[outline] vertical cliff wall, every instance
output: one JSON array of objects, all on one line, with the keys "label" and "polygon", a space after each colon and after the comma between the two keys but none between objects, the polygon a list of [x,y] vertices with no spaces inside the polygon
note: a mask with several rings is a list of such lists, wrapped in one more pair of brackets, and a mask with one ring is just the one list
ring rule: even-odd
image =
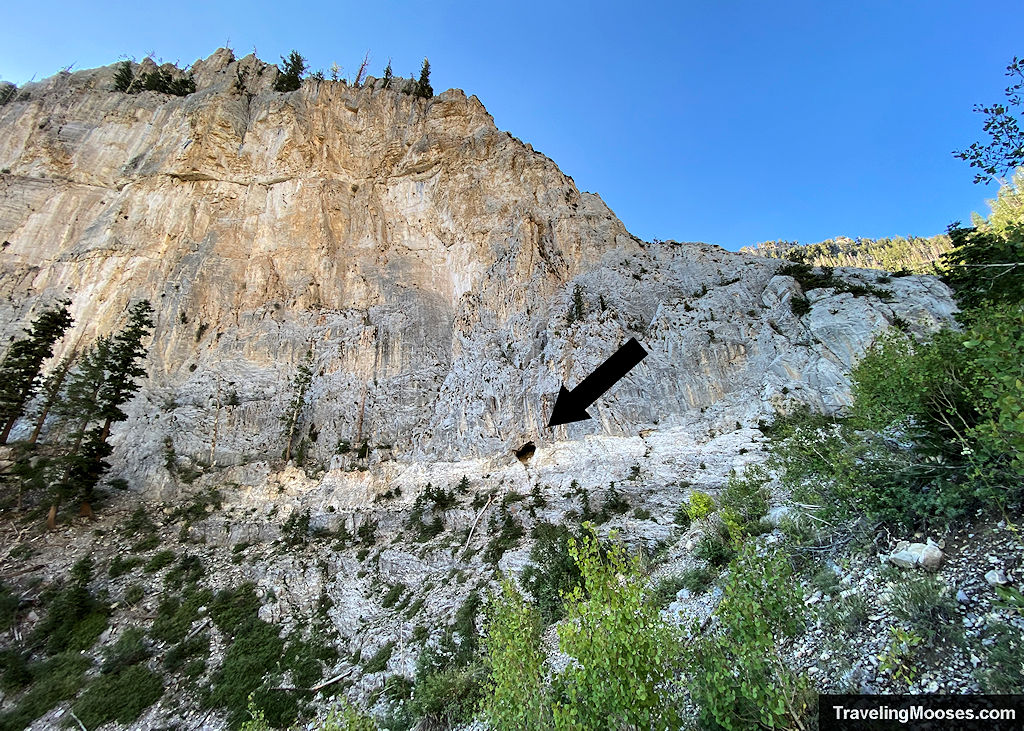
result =
[{"label": "vertical cliff wall", "polygon": [[[26,87],[0,111],[0,324],[9,336],[52,300],[69,295],[76,322],[58,357],[117,327],[130,301],[148,297],[157,312],[144,389],[115,433],[117,469],[139,488],[158,490],[173,485],[164,463],[167,451],[195,465],[262,465],[279,459],[284,446],[279,418],[292,395],[290,381],[307,357],[314,375],[299,425],[306,469],[339,471],[352,462],[338,443],[369,444],[368,464],[503,457],[529,439],[542,446],[588,434],[624,435],[674,426],[699,439],[753,423],[793,397],[832,410],[847,400],[846,371],[877,331],[899,317],[921,330],[933,327],[954,309],[947,289],[932,278],[910,276],[889,281],[890,301],[821,289],[808,293],[812,311],[798,318],[789,306],[800,285],[777,272],[782,263],[699,244],[645,243],[630,235],[598,196],[582,192],[551,160],[496,127],[480,101],[454,89],[424,100],[375,79],[360,87],[308,80],[294,93],[270,91],[277,68],[222,50],[193,66],[198,90],[187,97],[112,92],[113,67],[65,74]],[[631,335],[640,339],[651,355],[591,410],[595,420],[549,430],[545,426],[560,384],[573,386]],[[877,273],[851,270],[838,273],[849,281],[880,286]],[[576,322],[569,316],[572,293],[579,285],[587,312]]]}]

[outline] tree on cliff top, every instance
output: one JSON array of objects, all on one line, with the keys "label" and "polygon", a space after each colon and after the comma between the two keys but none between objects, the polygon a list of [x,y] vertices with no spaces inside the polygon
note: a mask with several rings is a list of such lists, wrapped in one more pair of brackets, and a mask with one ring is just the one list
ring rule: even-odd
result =
[{"label": "tree on cliff top", "polygon": [[309,67],[302,55],[296,50],[292,50],[287,58],[282,57],[283,68],[274,85],[274,90],[280,92],[288,92],[296,90],[300,88],[303,75]]},{"label": "tree on cliff top", "polygon": [[428,59],[424,58],[419,79],[416,84],[415,93],[415,97],[430,98],[433,96],[433,90],[429,80],[430,74],[430,64]]}]

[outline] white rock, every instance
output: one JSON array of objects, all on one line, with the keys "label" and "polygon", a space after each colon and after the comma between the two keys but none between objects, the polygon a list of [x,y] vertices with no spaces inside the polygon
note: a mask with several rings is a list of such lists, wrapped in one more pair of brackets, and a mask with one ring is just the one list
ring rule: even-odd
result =
[{"label": "white rock", "polygon": [[1002,569],[994,569],[989,571],[985,575],[985,579],[989,584],[994,586],[1001,585],[1005,585],[1009,583],[1009,581],[1006,575]]}]

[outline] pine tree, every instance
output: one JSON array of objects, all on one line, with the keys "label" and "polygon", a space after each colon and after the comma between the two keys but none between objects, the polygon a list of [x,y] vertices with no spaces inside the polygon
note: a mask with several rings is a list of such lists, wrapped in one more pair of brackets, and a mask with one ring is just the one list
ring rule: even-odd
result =
[{"label": "pine tree", "polygon": [[393,73],[391,63],[391,59],[389,59],[387,65],[384,70],[383,74],[384,88],[388,88],[392,81],[393,77]]},{"label": "pine tree", "polygon": [[60,300],[55,308],[43,311],[26,331],[28,337],[13,342],[0,367],[0,419],[3,425],[0,434],[0,444],[6,443],[13,425],[24,412],[26,403],[36,394],[39,384],[43,362],[52,355],[53,345],[74,322],[69,312],[70,300]]},{"label": "pine tree", "polygon": [[283,68],[274,85],[274,90],[280,92],[287,92],[294,91],[300,88],[303,75],[308,67],[305,58],[296,50],[292,50],[287,59],[282,57]]},{"label": "pine tree", "polygon": [[35,414],[35,425],[28,441],[32,444],[36,443],[48,417],[57,403],[67,377],[76,360],[76,356],[73,351],[72,354],[63,358],[57,366],[45,377],[39,390],[41,401]]},{"label": "pine tree", "polygon": [[582,289],[580,285],[575,285],[572,298],[572,303],[568,315],[567,320],[570,324],[584,319],[586,315],[586,308]]},{"label": "pine tree", "polygon": [[126,60],[118,64],[114,77],[114,91],[128,92],[131,87],[134,80],[134,75],[132,69],[131,62]]},{"label": "pine tree", "polygon": [[294,439],[297,432],[297,428],[305,401],[306,393],[312,380],[312,370],[310,365],[312,358],[312,350],[308,350],[303,363],[298,369],[292,383],[292,398],[286,412],[281,418],[283,425],[283,434],[285,442],[285,447],[282,458],[287,462],[291,459]]},{"label": "pine tree", "polygon": [[431,98],[433,95],[433,90],[429,80],[430,72],[430,64],[428,59],[424,58],[419,79],[416,85],[415,96],[423,98]]},{"label": "pine tree", "polygon": [[83,357],[71,377],[64,395],[56,409],[72,426],[68,446],[61,461],[62,478],[57,481],[57,499],[80,494],[86,504],[91,500],[95,487],[109,467],[105,460],[112,450],[108,442],[112,424],[127,418],[122,408],[139,390],[137,379],[146,375],[139,362],[147,354],[142,342],[151,332],[153,308],[148,300],[143,300],[130,307],[127,325],[113,337],[101,336]]}]

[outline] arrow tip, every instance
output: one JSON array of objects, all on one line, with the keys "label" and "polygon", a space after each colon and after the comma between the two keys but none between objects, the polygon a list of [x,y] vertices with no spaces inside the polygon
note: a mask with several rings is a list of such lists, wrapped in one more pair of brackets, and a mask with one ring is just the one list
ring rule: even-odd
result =
[{"label": "arrow tip", "polygon": [[586,420],[591,418],[577,397],[562,385],[554,405],[548,427],[550,428],[562,424]]}]

